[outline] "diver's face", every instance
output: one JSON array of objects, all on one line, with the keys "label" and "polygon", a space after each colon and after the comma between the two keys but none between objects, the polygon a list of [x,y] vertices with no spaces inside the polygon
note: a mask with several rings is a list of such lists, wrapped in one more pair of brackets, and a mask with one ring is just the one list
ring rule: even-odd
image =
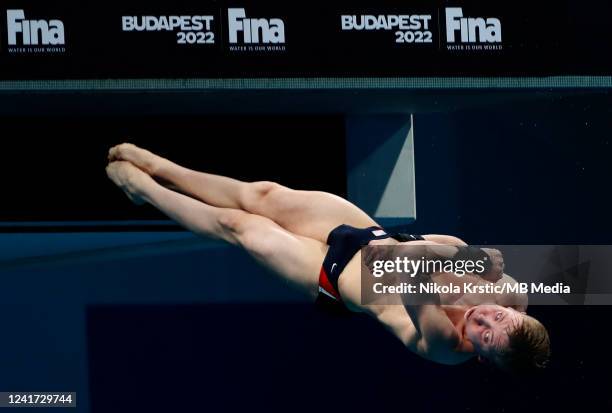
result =
[{"label": "diver's face", "polygon": [[465,332],[466,336],[472,343],[477,354],[488,359],[494,359],[495,355],[506,349],[509,343],[509,332],[511,332],[524,321],[522,314],[515,310],[497,305],[479,305],[471,308],[464,314],[465,324]]}]

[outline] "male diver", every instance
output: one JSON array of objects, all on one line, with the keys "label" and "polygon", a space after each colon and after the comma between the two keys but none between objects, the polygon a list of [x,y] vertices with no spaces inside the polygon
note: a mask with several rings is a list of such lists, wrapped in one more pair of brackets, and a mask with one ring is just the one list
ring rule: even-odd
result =
[{"label": "male diver", "polygon": [[[541,323],[523,312],[525,305],[507,306],[503,297],[493,298],[493,304],[474,305],[460,297],[453,305],[431,304],[425,305],[361,304],[361,247],[368,245],[398,245],[407,243],[418,246],[454,248],[458,254],[467,244],[456,237],[445,235],[411,235],[390,233],[382,228],[361,209],[344,199],[329,193],[291,189],[273,182],[247,182],[188,169],[132,144],[122,144],[109,149],[107,175],[135,204],[149,203],[187,229],[201,236],[222,240],[244,249],[259,262],[321,303],[353,312],[364,312],[375,318],[412,351],[429,360],[445,364],[459,364],[474,357],[488,361],[505,370],[515,372],[536,370],[546,365],[550,352],[549,335]],[[493,264],[479,278],[480,282],[496,283],[509,277],[503,273],[503,261],[498,251],[486,251]]]}]

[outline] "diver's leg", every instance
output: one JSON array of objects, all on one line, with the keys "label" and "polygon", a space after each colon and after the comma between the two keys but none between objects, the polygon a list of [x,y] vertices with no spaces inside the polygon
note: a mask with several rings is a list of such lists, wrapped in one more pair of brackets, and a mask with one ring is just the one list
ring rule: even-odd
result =
[{"label": "diver's leg", "polygon": [[245,182],[227,177],[195,171],[179,165],[147,150],[128,143],[113,146],[109,151],[108,158],[110,162],[117,161],[129,161],[165,186],[191,196],[213,206],[227,208],[241,209],[240,200],[244,191]]},{"label": "diver's leg", "polygon": [[325,242],[330,231],[341,223],[358,227],[365,227],[377,225],[375,221],[359,208],[345,199],[329,193],[317,191],[294,190],[273,182],[244,182],[230,178],[191,170],[130,144],[124,144],[111,148],[109,154],[109,160],[127,160],[157,179],[182,192],[201,200],[207,204],[219,207],[239,209],[271,219],[290,232]]},{"label": "diver's leg", "polygon": [[330,193],[318,191],[294,190],[272,182],[257,182],[249,184],[248,190],[249,194],[244,200],[244,208],[251,212],[269,217],[283,227],[294,233],[305,236],[325,242],[331,230],[341,224],[345,224],[360,228],[377,226],[376,222],[368,215],[354,204],[340,197]]},{"label": "diver's leg", "polygon": [[318,274],[327,248],[322,242],[293,234],[267,218],[236,209],[214,207],[161,186],[148,175],[128,162],[119,161],[110,163],[106,170],[109,178],[123,190],[134,201],[139,203],[143,201],[151,204],[181,225],[199,235],[223,240],[243,248],[259,262],[269,268],[289,282],[300,287],[314,297],[318,290]]}]

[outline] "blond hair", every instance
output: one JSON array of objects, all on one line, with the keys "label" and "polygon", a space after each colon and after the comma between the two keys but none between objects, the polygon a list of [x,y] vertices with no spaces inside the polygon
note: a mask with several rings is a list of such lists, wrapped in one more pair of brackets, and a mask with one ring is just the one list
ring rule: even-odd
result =
[{"label": "blond hair", "polygon": [[545,327],[537,319],[523,314],[523,319],[522,323],[509,332],[509,343],[507,349],[497,356],[495,362],[501,369],[513,373],[522,374],[537,371],[547,367],[550,357],[550,340],[549,335]]}]

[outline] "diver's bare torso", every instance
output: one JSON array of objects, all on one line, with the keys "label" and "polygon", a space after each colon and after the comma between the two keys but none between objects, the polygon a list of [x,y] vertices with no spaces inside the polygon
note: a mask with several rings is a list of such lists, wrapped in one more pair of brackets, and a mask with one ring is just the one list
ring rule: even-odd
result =
[{"label": "diver's bare torso", "polygon": [[[445,364],[459,364],[473,357],[473,353],[458,347],[463,336],[464,320],[464,313],[473,305],[479,304],[462,295],[454,296],[450,294],[441,298],[441,302],[454,304],[441,306],[458,333],[450,341],[439,347],[446,348],[446,351],[437,351],[435,355],[418,346],[419,335],[408,313],[400,301],[396,304],[367,305],[361,304],[361,252],[358,252],[347,265],[338,280],[338,286],[344,302],[351,311],[367,313],[378,320],[410,349],[424,358]],[[458,279],[452,274],[434,274],[432,278],[439,284],[446,284]],[[461,278],[463,282],[469,282],[479,285],[491,282],[474,275],[468,274]],[[392,238],[371,241],[368,245],[397,245],[401,243]],[[488,302],[503,304],[505,300],[503,296],[492,295],[486,298]],[[509,276],[504,277],[502,282],[508,282]],[[414,241],[410,245],[417,245],[420,241]],[[431,241],[421,241],[424,244],[431,244]],[[436,244],[444,240],[436,239]],[[425,235],[426,240],[430,237]]]},{"label": "diver's bare torso", "polygon": [[[431,355],[427,354],[419,349],[417,345],[419,336],[413,323],[405,309],[399,302],[396,306],[391,304],[377,305],[362,305],[361,300],[361,252],[357,252],[345,267],[338,280],[339,291],[344,303],[351,311],[368,313],[382,324],[410,349],[425,358],[431,359]],[[472,356],[458,353],[453,355],[452,343],[449,343],[449,351],[443,360],[433,360],[439,362],[445,362],[445,364],[457,364],[468,359]],[[397,245],[401,243],[391,238],[380,240],[373,240],[368,245]],[[465,314],[467,306],[462,310]]]}]

